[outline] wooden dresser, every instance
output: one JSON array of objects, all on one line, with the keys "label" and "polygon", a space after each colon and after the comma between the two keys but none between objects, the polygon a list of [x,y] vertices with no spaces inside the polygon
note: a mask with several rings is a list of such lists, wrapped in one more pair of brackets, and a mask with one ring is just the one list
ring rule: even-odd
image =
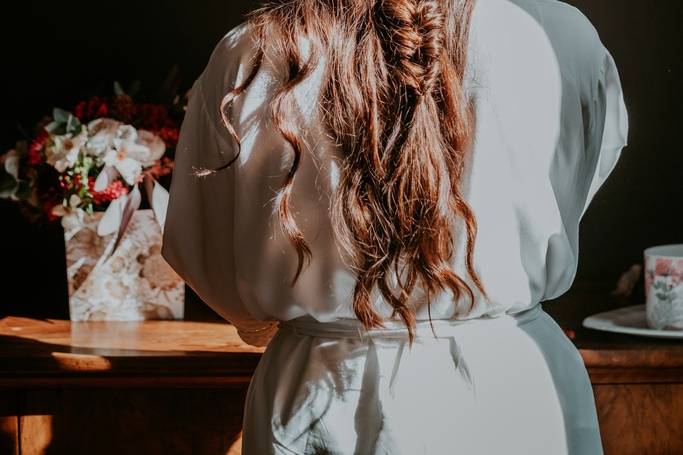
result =
[{"label": "wooden dresser", "polygon": [[[62,320],[6,317],[0,320],[0,454],[194,454],[238,454],[241,416],[247,386],[261,352],[238,341],[234,328],[220,321],[150,321],[138,323],[71,322]],[[594,385],[605,451],[609,455],[683,455],[683,342],[640,338],[624,335],[606,334],[581,328],[580,323],[585,315],[627,304],[612,298],[606,293],[593,290],[589,292],[572,292],[555,301],[543,303],[545,308],[573,338],[585,361]]]}]

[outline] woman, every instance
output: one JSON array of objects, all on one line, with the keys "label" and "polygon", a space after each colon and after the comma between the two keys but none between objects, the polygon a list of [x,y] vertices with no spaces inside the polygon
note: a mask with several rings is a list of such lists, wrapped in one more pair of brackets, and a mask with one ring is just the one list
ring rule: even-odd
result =
[{"label": "woman", "polygon": [[235,325],[244,342],[268,346],[250,384],[244,417],[243,448],[244,454],[600,454],[602,450],[591,386],[580,354],[539,302],[561,296],[572,285],[578,262],[578,227],[586,208],[615,166],[627,137],[627,117],[615,63],[588,20],[575,8],[554,0],[277,0],[257,10],[222,39],[192,90],[178,148],[164,235],[163,255],[206,303]]}]

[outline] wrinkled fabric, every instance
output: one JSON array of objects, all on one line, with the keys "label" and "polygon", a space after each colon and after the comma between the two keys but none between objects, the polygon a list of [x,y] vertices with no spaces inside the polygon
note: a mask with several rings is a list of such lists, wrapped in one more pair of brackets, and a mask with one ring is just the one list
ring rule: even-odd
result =
[{"label": "wrinkled fabric", "polygon": [[[243,449],[244,454],[451,454],[486,455],[499,453],[552,455],[571,454],[589,455],[602,453],[598,424],[590,382],[582,360],[576,349],[550,316],[538,305],[522,313],[473,320],[450,326],[435,321],[436,338],[425,320],[418,328],[418,340],[410,347],[406,337],[390,331],[388,335],[341,334],[338,328],[307,322],[281,328],[269,345],[251,383],[246,403]],[[342,323],[355,330],[350,320]]]},{"label": "wrinkled fabric", "polygon": [[[547,314],[519,328],[490,329],[476,323],[463,329],[456,347],[475,373],[470,379],[480,391],[476,401],[465,379],[453,366],[449,342],[428,340],[407,349],[394,339],[358,341],[299,335],[278,328],[280,322],[307,317],[320,324],[355,318],[351,302],[356,278],[339,253],[328,210],[339,181],[343,157],[325,130],[316,100],[321,88],[325,59],[291,92],[290,117],[305,144],[289,204],[295,220],[312,251],[312,260],[305,265],[295,286],[290,285],[298,266],[297,254],[282,230],[278,217],[278,194],[295,154],[271,121],[269,103],[289,69],[282,57],[269,51],[255,79],[228,107],[226,115],[241,138],[240,155],[231,167],[200,180],[190,174],[194,168],[216,168],[235,157],[238,148],[221,119],[220,106],[224,96],[248,76],[256,49],[251,31],[241,23],[222,38],[192,89],[177,148],[161,254],[207,304],[236,327],[243,340],[256,346],[270,344],[255,376],[245,414],[245,453],[404,453],[454,453],[443,447],[469,447],[463,453],[488,453],[499,444],[509,453],[532,454],[566,453],[579,454],[601,453],[591,390],[578,352]],[[464,87],[476,110],[474,140],[461,187],[478,223],[473,262],[491,301],[484,300],[465,271],[465,239],[462,219],[455,223],[453,267],[475,292],[474,308],[468,314],[469,298],[456,299],[450,290],[432,296],[430,309],[420,288],[408,300],[420,320],[508,318],[565,293],[574,281],[578,265],[579,225],[592,200],[614,170],[627,142],[628,118],[616,63],[587,18],[576,8],[555,0],[476,0],[473,14]],[[392,310],[375,288],[371,300],[382,317],[390,317]],[[393,369],[399,367],[401,381],[388,385]],[[311,51],[310,42],[300,41],[303,58]]]}]

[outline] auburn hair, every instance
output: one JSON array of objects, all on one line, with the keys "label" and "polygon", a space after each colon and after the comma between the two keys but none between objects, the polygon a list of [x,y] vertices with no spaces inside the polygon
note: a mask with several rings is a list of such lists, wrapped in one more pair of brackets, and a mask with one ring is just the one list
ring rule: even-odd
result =
[{"label": "auburn hair", "polygon": [[[319,104],[326,128],[343,153],[339,185],[329,210],[337,243],[348,256],[357,279],[353,297],[353,311],[367,329],[384,325],[370,298],[375,285],[408,329],[411,342],[414,338],[415,310],[407,302],[415,286],[422,286],[428,299],[436,292],[450,289],[456,302],[464,292],[470,297],[470,311],[474,306],[474,292],[449,264],[454,251],[453,222],[462,217],[467,237],[466,270],[485,299],[489,300],[473,265],[473,247],[478,229],[472,210],[463,197],[460,189],[466,157],[473,138],[474,111],[463,89],[469,28],[474,0],[275,0],[264,3],[245,17],[257,41],[257,52],[249,75],[222,99],[220,115],[238,146],[238,155],[217,169],[196,171],[196,175],[207,175],[230,166],[239,156],[240,138],[225,112],[229,103],[247,89],[261,67],[267,46],[275,46],[287,63],[286,76],[271,100],[273,124],[293,149],[294,159],[279,191],[278,213],[283,231],[298,254],[298,267],[291,285],[295,284],[307,259],[310,263],[311,251],[289,209],[294,179],[303,156],[303,142],[286,112],[293,88],[312,73],[324,52],[326,64],[320,98],[309,102]],[[316,44],[305,60],[298,46],[302,37]]]}]

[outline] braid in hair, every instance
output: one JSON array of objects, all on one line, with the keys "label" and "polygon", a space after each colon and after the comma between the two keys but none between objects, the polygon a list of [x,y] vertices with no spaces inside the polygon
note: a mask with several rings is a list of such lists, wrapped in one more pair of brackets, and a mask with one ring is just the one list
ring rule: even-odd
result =
[{"label": "braid in hair", "polygon": [[[473,0],[271,0],[248,16],[258,42],[256,64],[245,83],[235,88],[225,99],[224,106],[245,90],[260,67],[267,44],[276,48],[289,72],[272,101],[273,124],[292,148],[295,158],[281,188],[278,211],[282,226],[297,254],[300,262],[293,283],[297,282],[304,260],[312,255],[288,208],[291,197],[292,182],[305,154],[297,129],[286,118],[293,89],[305,80],[324,53],[326,66],[319,100],[321,117],[343,156],[338,187],[330,202],[330,215],[335,238],[357,278],[353,296],[353,310],[367,329],[384,324],[370,296],[375,287],[408,329],[411,343],[414,337],[415,311],[408,302],[414,288],[420,284],[426,292],[428,309],[434,292],[452,290],[456,314],[460,313],[459,298],[466,292],[474,309],[475,291],[450,267],[455,247],[453,224],[459,216],[465,221],[467,272],[484,299],[489,300],[473,264],[473,247],[477,233],[475,216],[459,190],[465,161],[473,134],[472,110],[462,89]],[[316,43],[308,60],[302,59],[299,47],[301,37]],[[239,146],[239,139],[227,118],[223,119]]]}]

